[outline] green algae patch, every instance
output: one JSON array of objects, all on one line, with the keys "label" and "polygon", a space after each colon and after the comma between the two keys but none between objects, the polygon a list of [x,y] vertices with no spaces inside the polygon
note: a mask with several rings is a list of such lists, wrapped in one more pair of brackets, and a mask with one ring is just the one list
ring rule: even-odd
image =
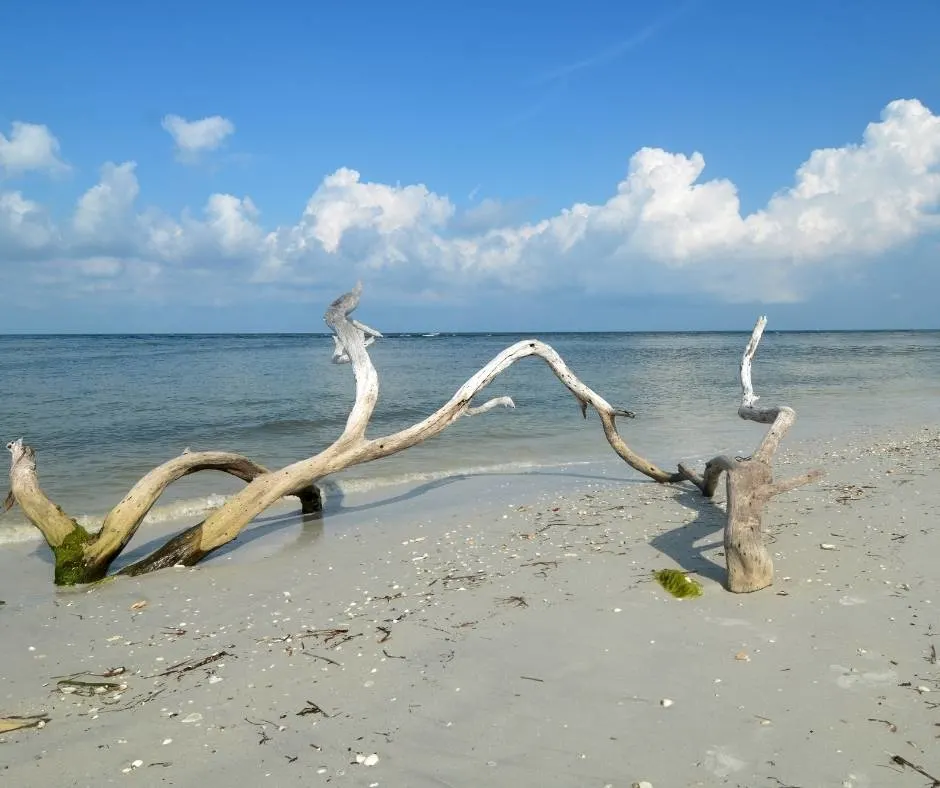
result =
[{"label": "green algae patch", "polygon": [[656,581],[668,592],[679,599],[699,597],[703,592],[701,584],[689,577],[684,572],[674,569],[664,569],[653,572]]},{"label": "green algae patch", "polygon": [[60,545],[52,548],[55,558],[55,576],[54,581],[56,585],[69,586],[87,582],[88,571],[85,564],[84,553],[85,546],[91,539],[91,535],[81,526],[76,525],[74,529]]}]

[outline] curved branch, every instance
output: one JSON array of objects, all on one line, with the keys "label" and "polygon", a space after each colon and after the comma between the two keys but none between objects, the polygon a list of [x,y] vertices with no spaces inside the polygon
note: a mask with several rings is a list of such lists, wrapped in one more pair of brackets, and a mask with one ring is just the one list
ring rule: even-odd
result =
[{"label": "curved branch", "polygon": [[767,323],[767,316],[760,316],[744,351],[740,367],[740,376],[742,388],[742,408],[752,408],[760,398],[754,393],[751,378],[752,361]]},{"label": "curved branch", "polygon": [[40,530],[48,545],[54,549],[63,545],[68,537],[80,527],[74,519],[70,517],[57,505],[48,498],[40,486],[38,478],[35,451],[20,438],[7,444],[7,448],[11,454],[11,467],[10,471],[11,495],[20,506],[29,521]]},{"label": "curved branch", "polygon": [[232,497],[202,523],[183,533],[169,545],[123,571],[138,573],[173,564],[192,565],[233,539],[255,517],[282,496],[340,470],[395,454],[437,435],[462,416],[482,413],[509,402],[499,397],[475,408],[471,403],[502,371],[527,356],[540,356],[575,397],[584,412],[589,404],[598,412],[608,440],[614,451],[633,468],[659,482],[681,481],[682,475],[665,471],[633,452],[617,431],[616,416],[633,417],[633,413],[612,406],[602,397],[580,381],[551,347],[537,340],[525,340],[505,349],[463,384],[444,406],[417,424],[385,437],[366,440],[365,431],[378,398],[378,377],[365,346],[367,340],[379,333],[348,317],[358,304],[362,286],[358,284],[353,291],[336,300],[327,312],[325,320],[335,331],[334,361],[351,364],[356,382],[356,400],[341,437],[319,454],[258,478]]},{"label": "curved branch", "polygon": [[[351,362],[356,382],[356,400],[343,434],[334,446],[348,442],[362,441],[361,449],[364,456],[350,464],[374,460],[404,450],[437,434],[463,415],[485,412],[471,407],[471,400],[484,389],[503,371],[520,359],[533,355],[542,358],[562,383],[576,398],[584,415],[589,404],[598,412],[608,441],[616,453],[636,470],[659,482],[675,482],[683,478],[680,474],[667,472],[633,452],[617,431],[615,420],[617,416],[634,417],[632,412],[613,407],[602,397],[580,381],[554,349],[539,340],[523,340],[502,351],[465,383],[442,408],[422,421],[400,432],[381,438],[365,440],[365,431],[378,397],[378,377],[366,348],[367,339],[382,335],[349,316],[359,304],[362,288],[360,281],[352,291],[334,301],[324,319],[333,328],[336,348],[334,360]],[[487,403],[480,408],[491,409],[496,406]]]},{"label": "curved branch", "polygon": [[822,477],[826,474],[820,469],[815,469],[798,476],[772,483],[767,490],[768,497],[774,496],[791,491],[814,481]]},{"label": "curved branch", "polygon": [[501,396],[492,399],[479,406],[468,407],[465,414],[469,416],[481,415],[491,410],[501,406],[513,409],[515,408],[515,404],[511,397],[505,396]]},{"label": "curved branch", "polygon": [[118,570],[117,575],[136,576],[182,564],[191,566],[197,563],[213,550],[204,550],[200,547],[205,521],[186,529],[173,537],[158,549],[140,560]]},{"label": "curved branch", "polygon": [[[100,531],[85,549],[85,557],[89,565],[99,567],[103,573],[114,559],[132,539],[143,520],[169,485],[185,476],[205,470],[213,470],[226,473],[247,482],[269,472],[267,468],[239,454],[217,451],[193,452],[187,450],[182,454],[156,467],[139,480],[125,496],[107,515]],[[296,493],[301,499],[305,513],[311,504],[310,499],[314,497],[319,500],[318,492],[315,487]]]},{"label": "curved branch", "polygon": [[729,472],[738,468],[738,461],[724,455],[719,455],[707,462],[704,473],[700,475],[681,462],[678,467],[683,479],[691,482],[708,498],[713,497],[722,472]]},{"label": "curved branch", "polygon": [[680,474],[667,472],[635,453],[620,436],[616,426],[616,416],[633,417],[634,413],[613,407],[602,397],[577,378],[558,353],[550,346],[538,340],[522,340],[504,350],[463,384],[447,403],[436,412],[417,424],[389,436],[368,441],[364,448],[368,460],[377,459],[413,446],[438,434],[468,411],[473,397],[488,386],[499,374],[518,361],[529,356],[536,356],[542,359],[566,388],[573,394],[584,412],[589,404],[599,414],[608,442],[617,454],[634,469],[659,482],[671,482],[681,480]]},{"label": "curved branch", "polygon": [[772,425],[752,458],[766,462],[771,461],[781,441],[796,420],[796,413],[791,407],[783,406],[761,408],[755,407],[759,397],[754,391],[751,376],[752,362],[767,323],[767,316],[760,316],[752,332],[741,361],[740,372],[742,391],[742,401],[737,413],[742,419]]},{"label": "curved branch", "polygon": [[[11,492],[9,498],[19,504],[27,518],[42,534],[55,556],[56,583],[69,584],[92,582],[105,576],[111,563],[130,541],[145,517],[169,484],[187,475],[204,470],[215,470],[230,474],[249,483],[260,476],[269,473],[268,469],[238,454],[227,452],[191,452],[187,449],[183,454],[157,467],[144,476],[109,513],[98,534],[90,534],[47,497],[39,484],[35,453],[21,438],[7,445],[11,455]],[[319,511],[321,507],[320,493],[316,485],[306,485],[287,492],[299,496],[304,513]]]},{"label": "curved branch", "polygon": [[347,419],[346,427],[336,443],[341,443],[362,440],[378,399],[379,385],[377,373],[366,348],[380,333],[349,317],[358,306],[362,290],[361,282],[357,282],[353,290],[336,299],[330,306],[323,320],[334,330],[335,348],[333,358],[334,363],[351,363],[356,383],[355,403]]},{"label": "curved branch", "polygon": [[616,408],[578,379],[556,352],[546,344],[536,340],[518,342],[500,353],[461,386],[446,404],[422,421],[408,428],[382,438],[366,439],[365,433],[378,398],[378,376],[367,351],[368,344],[382,334],[349,316],[358,306],[361,294],[361,282],[355,288],[332,303],[323,319],[334,331],[334,363],[351,363],[356,385],[355,400],[342,435],[321,453],[255,479],[199,524],[180,534],[156,552],[122,571],[129,574],[138,574],[174,564],[192,565],[233,539],[255,517],[278,499],[337,471],[397,453],[437,435],[462,416],[482,414],[500,405],[513,405],[509,397],[497,397],[479,406],[472,406],[472,400],[502,372],[518,360],[530,356],[539,356],[575,397],[584,413],[589,405],[598,412],[608,441],[617,454],[635,469],[660,482],[677,481],[685,477],[678,473],[668,473],[633,452],[620,435],[616,426],[616,416],[633,417],[634,413]]}]

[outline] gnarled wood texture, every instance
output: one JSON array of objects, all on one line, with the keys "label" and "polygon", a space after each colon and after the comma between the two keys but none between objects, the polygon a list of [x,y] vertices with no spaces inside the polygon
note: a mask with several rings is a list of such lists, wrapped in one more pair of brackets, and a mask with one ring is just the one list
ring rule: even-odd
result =
[{"label": "gnarled wood texture", "polygon": [[[64,585],[92,582],[105,576],[111,564],[133,537],[144,518],[171,483],[185,476],[204,470],[217,470],[249,482],[270,471],[242,455],[228,452],[192,452],[188,450],[147,473],[108,514],[99,533],[91,534],[49,499],[39,484],[35,451],[19,439],[6,445],[11,454],[11,497],[22,509],[28,520],[40,530],[54,554],[56,583]],[[293,493],[300,498],[304,513],[318,511],[321,507],[320,490],[314,485],[308,485]]]},{"label": "gnarled wood texture", "polygon": [[772,461],[780,442],[796,419],[795,410],[785,406],[762,408],[755,407],[759,397],[754,393],[751,377],[752,362],[768,319],[762,316],[757,322],[744,352],[740,369],[742,401],[737,413],[743,419],[771,425],[758,448],[751,457],[732,459],[726,456],[718,456],[709,461],[702,476],[682,464],[679,473],[698,487],[707,498],[713,496],[722,473],[726,473],[727,519],[724,534],[724,546],[727,565],[727,588],[733,592],[746,593],[766,588],[773,583],[773,562],[764,542],[761,516],[772,497],[808,483],[821,476],[823,471],[817,470],[779,482],[773,482]]}]

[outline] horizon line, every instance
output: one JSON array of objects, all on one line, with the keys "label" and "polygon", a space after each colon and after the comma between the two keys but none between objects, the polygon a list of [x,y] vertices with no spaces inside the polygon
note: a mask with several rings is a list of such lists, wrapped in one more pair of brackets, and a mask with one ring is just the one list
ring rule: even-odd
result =
[{"label": "horizon line", "polygon": [[[509,336],[550,334],[554,335],[643,334],[681,334],[686,335],[709,334],[748,334],[752,329],[647,329],[525,330],[420,331],[393,331],[383,332],[383,338],[427,338],[473,336]],[[303,337],[331,337],[333,332],[291,331],[212,331],[198,332],[124,331],[91,332],[87,331],[35,332],[24,331],[20,332],[0,332],[0,339],[10,338],[123,337],[263,337],[280,336]],[[814,329],[770,328],[764,333],[810,334],[839,333],[927,333],[940,331],[940,327],[930,328],[826,328]]]}]

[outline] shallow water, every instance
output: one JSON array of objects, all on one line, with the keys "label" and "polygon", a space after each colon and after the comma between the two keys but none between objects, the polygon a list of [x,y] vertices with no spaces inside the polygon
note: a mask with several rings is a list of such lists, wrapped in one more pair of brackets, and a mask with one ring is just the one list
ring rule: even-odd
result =
[{"label": "shallow water", "polygon": [[[42,483],[51,496],[70,513],[92,524],[148,469],[186,448],[235,450],[271,467],[285,464],[321,450],[341,432],[354,394],[350,366],[329,364],[332,339],[317,335],[134,336],[0,336],[0,426],[7,440],[22,436],[37,450]],[[734,413],[739,399],[738,365],[747,334],[542,334],[582,379],[612,403],[637,412],[637,418],[620,426],[628,441],[640,452],[671,468],[678,459],[699,460],[718,451],[751,450],[762,428],[741,422]],[[800,418],[792,434],[796,440],[940,422],[940,332],[768,333],[763,339],[754,368],[754,386],[765,402],[795,406]],[[440,437],[397,456],[344,472],[337,480],[346,491],[360,491],[397,483],[430,480],[462,472],[521,469],[609,457],[610,451],[594,415],[583,421],[576,403],[540,360],[527,358],[496,380],[486,396],[512,395],[518,408],[461,420]],[[374,436],[406,427],[439,407],[466,378],[521,335],[392,336],[370,348],[381,380],[380,402],[369,432]],[[237,487],[218,473],[186,479],[174,486],[151,516],[156,521],[197,517]],[[32,533],[15,509],[0,520],[0,543],[22,540]]]}]

